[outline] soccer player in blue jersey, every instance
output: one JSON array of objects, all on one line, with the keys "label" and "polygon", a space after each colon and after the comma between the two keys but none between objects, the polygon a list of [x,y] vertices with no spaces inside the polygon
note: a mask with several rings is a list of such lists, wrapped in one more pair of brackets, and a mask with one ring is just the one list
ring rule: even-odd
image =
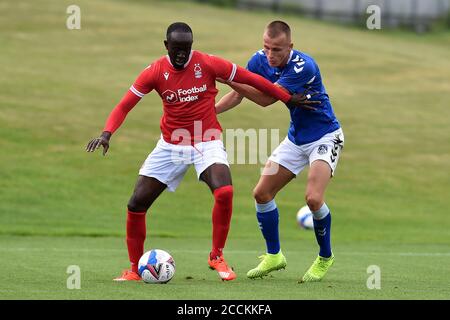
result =
[{"label": "soccer player in blue jersey", "polygon": [[[290,28],[284,21],[272,21],[265,29],[263,37],[264,48],[254,54],[248,62],[247,69],[264,77],[292,94],[301,93],[321,102],[313,107],[296,108],[288,106],[291,119],[287,137],[281,143],[272,153],[253,192],[256,203],[257,219],[266,242],[267,253],[260,257],[261,261],[257,267],[248,271],[247,276],[251,279],[266,276],[271,272],[286,268],[286,259],[281,250],[279,238],[279,214],[275,199],[276,194],[309,164],[309,170],[305,196],[306,202],[313,214],[315,237],[320,248],[318,256],[299,282],[321,281],[334,261],[330,238],[331,224],[331,212],[324,200],[325,190],[336,169],[340,153],[344,143],[344,136],[323,84],[319,68],[312,57],[293,48]],[[249,86],[235,83],[228,83],[234,90],[223,97],[216,105],[216,112],[221,113],[238,105],[245,97],[264,107],[274,103],[275,99]]]}]

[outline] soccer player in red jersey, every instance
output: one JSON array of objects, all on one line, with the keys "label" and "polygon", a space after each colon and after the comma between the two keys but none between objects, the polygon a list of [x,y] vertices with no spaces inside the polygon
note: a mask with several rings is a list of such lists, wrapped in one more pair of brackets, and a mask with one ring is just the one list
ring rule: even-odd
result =
[{"label": "soccer player in red jersey", "polygon": [[274,85],[265,79],[221,58],[192,50],[193,36],[191,28],[186,23],[176,22],[168,27],[164,43],[168,53],[145,68],[116,107],[111,111],[101,136],[90,140],[85,151],[92,152],[102,146],[104,156],[108,150],[111,136],[120,126],[128,113],[140,100],[143,96],[155,89],[162,99],[164,112],[160,122],[161,138],[140,169],[135,189],[128,203],[126,230],[126,239],[131,269],[123,272],[115,281],[140,280],[138,272],[138,261],[143,254],[146,235],[146,214],[151,205],[166,188],[173,193],[190,165],[194,165],[199,179],[208,185],[214,197],[214,206],[212,212],[212,249],[208,258],[210,268],[215,269],[222,280],[234,280],[236,276],[223,257],[223,252],[230,225],[232,210],[233,186],[226,152],[220,139],[221,127],[216,117],[215,98],[218,91],[215,85],[216,79],[248,84],[286,103],[302,106],[314,103],[299,95],[292,96]]}]

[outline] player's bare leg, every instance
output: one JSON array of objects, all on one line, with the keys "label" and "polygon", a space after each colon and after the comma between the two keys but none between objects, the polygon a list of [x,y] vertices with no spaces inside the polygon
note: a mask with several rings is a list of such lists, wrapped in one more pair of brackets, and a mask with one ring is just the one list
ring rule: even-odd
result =
[{"label": "player's bare leg", "polygon": [[285,258],[281,251],[279,239],[278,223],[279,217],[278,211],[274,199],[277,193],[296,176],[288,169],[272,161],[268,161],[259,180],[253,192],[256,204],[257,216],[261,231],[266,241],[267,253],[259,257],[261,261],[257,267],[248,271],[247,276],[252,279],[266,276],[271,272],[277,270],[284,269],[287,263]]},{"label": "player's bare leg", "polygon": [[328,163],[322,160],[317,160],[312,163],[309,172],[305,198],[308,206],[313,214],[314,229],[317,241],[320,247],[320,251],[318,256],[299,282],[306,282],[319,281],[323,278],[334,261],[334,256],[331,250],[330,232],[331,230],[331,215],[329,210],[324,201],[325,192],[331,178],[331,169]]},{"label": "player's bare leg", "polygon": [[315,160],[311,165],[308,175],[306,190],[305,199],[308,206],[312,212],[316,211],[320,209],[324,202],[325,192],[328,185],[331,179],[331,169],[328,163],[322,160]]},{"label": "player's bare leg", "polygon": [[228,165],[216,163],[210,166],[200,175],[200,179],[208,185],[214,196],[215,201],[212,214],[212,223],[213,227],[212,236],[212,249],[208,258],[208,263],[211,269],[215,269],[222,280],[234,280],[237,276],[232,269],[228,265],[223,256],[223,249],[225,245],[230,225],[232,213],[232,205],[233,191],[231,175]]},{"label": "player's bare leg", "polygon": [[295,176],[292,172],[283,166],[269,160],[266,164],[264,169],[256,186],[253,191],[253,195],[257,203],[266,203],[274,199],[277,193],[292,180]]},{"label": "player's bare leg", "polygon": [[126,239],[129,257],[131,265],[131,270],[125,270],[122,275],[114,280],[117,281],[140,280],[140,276],[138,274],[138,262],[144,251],[144,244],[146,236],[146,223],[145,219],[147,211],[160,194],[166,189],[166,185],[154,178],[143,176],[139,176],[137,180],[133,194],[130,199],[128,204],[127,221],[127,235]]}]

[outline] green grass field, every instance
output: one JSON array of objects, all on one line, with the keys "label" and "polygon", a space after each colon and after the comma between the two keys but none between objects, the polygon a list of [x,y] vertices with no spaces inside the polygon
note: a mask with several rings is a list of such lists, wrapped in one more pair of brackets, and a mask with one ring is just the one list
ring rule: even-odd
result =
[{"label": "green grass field", "polygon": [[[81,30],[66,30],[66,9],[73,1],[22,2],[7,0],[0,3],[0,284],[0,299],[450,299],[450,230],[450,108],[450,35],[449,31],[419,36],[397,31],[370,31],[309,20],[297,17],[229,10],[178,1],[77,0],[81,10]],[[176,276],[167,285],[157,286],[140,283],[113,283],[111,279],[128,266],[125,236],[126,205],[133,188],[139,167],[159,138],[159,118],[162,112],[160,99],[156,93],[149,94],[129,115],[125,123],[113,137],[108,156],[85,153],[84,148],[88,140],[101,132],[106,117],[142,69],[165,52],[162,42],[168,25],[177,20],[187,21],[194,30],[194,48],[221,56],[243,65],[261,45],[261,33],[267,22],[279,18],[285,19],[293,30],[295,47],[312,55],[320,65],[325,84],[345,133],[346,143],[336,175],[327,191],[327,202],[333,213],[332,236],[336,261],[324,282],[304,285],[296,284],[318,252],[313,232],[301,230],[296,226],[295,213],[304,204],[305,172],[278,195],[282,247],[288,259],[288,268],[263,280],[250,281],[245,275],[266,247],[256,223],[251,191],[258,179],[261,165],[232,165],[235,194],[232,226],[225,253],[239,275],[236,281],[224,283],[208,268],[206,261],[210,246],[212,196],[207,187],[196,180],[194,170],[190,169],[176,193],[164,193],[149,211],[146,249],[159,248],[169,251],[177,263]],[[266,110],[246,102],[219,118],[224,128],[280,128],[280,139],[286,134],[289,112],[280,102]],[[81,290],[69,290],[66,286],[68,265],[78,265],[81,269]],[[381,290],[369,290],[366,285],[371,264],[381,268]],[[220,84],[220,96],[230,89]]]}]

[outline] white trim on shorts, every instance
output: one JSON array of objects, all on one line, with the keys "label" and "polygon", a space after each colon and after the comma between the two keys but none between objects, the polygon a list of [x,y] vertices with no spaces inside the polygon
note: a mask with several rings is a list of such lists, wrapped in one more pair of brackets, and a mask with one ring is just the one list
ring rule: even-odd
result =
[{"label": "white trim on shorts", "polygon": [[269,159],[271,161],[279,164],[286,168],[297,176],[307,165],[311,165],[315,160],[323,160],[330,165],[332,177],[334,175],[338,162],[341,151],[344,145],[344,135],[342,129],[340,128],[335,131],[327,134],[318,140],[304,145],[297,145],[290,141],[287,136],[273,152]]}]

